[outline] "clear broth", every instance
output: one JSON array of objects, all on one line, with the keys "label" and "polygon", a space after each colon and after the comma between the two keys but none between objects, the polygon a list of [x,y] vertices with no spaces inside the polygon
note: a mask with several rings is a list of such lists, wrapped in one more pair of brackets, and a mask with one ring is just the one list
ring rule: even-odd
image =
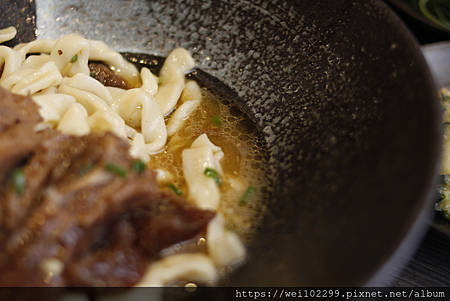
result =
[{"label": "clear broth", "polygon": [[[203,87],[202,92],[203,99],[197,109],[185,123],[182,129],[168,140],[165,150],[157,155],[153,155],[149,163],[150,168],[169,171],[174,177],[172,183],[182,191],[182,197],[187,196],[188,188],[183,175],[181,156],[182,151],[190,146],[195,139],[203,133],[207,134],[212,143],[221,147],[224,154],[221,163],[225,176],[221,191],[221,199],[218,211],[224,215],[226,228],[235,231],[247,245],[254,235],[264,215],[267,196],[267,159],[262,137],[253,122],[236,106],[224,97]],[[241,199],[249,186],[254,186],[254,191],[243,205]],[[202,244],[202,236],[198,240],[198,245]],[[217,121],[217,116],[220,116],[220,125]]]}]

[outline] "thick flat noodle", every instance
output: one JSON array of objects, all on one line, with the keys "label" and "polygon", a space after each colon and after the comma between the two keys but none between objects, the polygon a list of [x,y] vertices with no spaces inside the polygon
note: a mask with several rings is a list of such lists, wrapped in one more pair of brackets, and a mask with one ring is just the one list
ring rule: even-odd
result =
[{"label": "thick flat noodle", "polygon": [[[193,207],[169,190],[159,190],[156,178],[156,172],[148,170],[136,171],[132,168],[134,161],[128,154],[129,144],[124,140],[110,133],[89,134],[81,137],[62,134],[54,130],[48,129],[36,133],[34,129],[40,119],[30,123],[17,118],[0,133],[0,164],[6,167],[0,174],[4,180],[3,188],[0,194],[0,286],[129,286],[138,282],[150,262],[158,258],[159,251],[171,245],[192,238],[205,229],[208,223],[214,216],[213,212]],[[24,191],[18,194],[10,174],[18,165],[26,180]],[[36,112],[38,107],[30,105],[26,108],[31,116]]]},{"label": "thick flat noodle", "polygon": [[126,81],[123,77],[115,73],[107,66],[102,63],[92,62],[88,64],[88,66],[91,73],[94,77],[96,79],[100,82],[105,86],[117,87],[124,89],[130,89],[134,87]]},{"label": "thick flat noodle", "polygon": [[35,40],[36,36],[36,8],[35,1],[25,0],[3,0],[0,9],[0,28],[6,28],[10,26],[14,26],[17,30],[17,34],[14,39],[4,44],[10,47],[21,43],[29,42]]}]

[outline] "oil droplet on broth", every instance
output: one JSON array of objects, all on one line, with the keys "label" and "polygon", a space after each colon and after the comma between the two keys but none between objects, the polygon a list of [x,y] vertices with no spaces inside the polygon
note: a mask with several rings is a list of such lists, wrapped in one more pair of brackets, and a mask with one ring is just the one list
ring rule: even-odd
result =
[{"label": "oil droplet on broth", "polygon": [[[188,193],[188,188],[183,176],[181,156],[183,150],[189,147],[196,138],[205,132],[211,142],[221,147],[224,154],[221,163],[225,176],[221,189],[221,201],[218,211],[223,214],[226,228],[235,231],[245,243],[250,241],[263,218],[267,196],[267,185],[266,172],[267,160],[263,142],[263,137],[254,124],[238,107],[234,105],[226,98],[203,87],[202,92],[203,98],[201,104],[185,123],[184,128],[170,138],[169,138],[166,149],[162,153],[152,156],[149,164],[149,168],[168,170],[174,177],[172,183],[182,191],[182,197],[186,197]],[[249,186],[256,188],[248,198],[245,205],[240,202]],[[220,124],[216,121],[220,117]]]}]

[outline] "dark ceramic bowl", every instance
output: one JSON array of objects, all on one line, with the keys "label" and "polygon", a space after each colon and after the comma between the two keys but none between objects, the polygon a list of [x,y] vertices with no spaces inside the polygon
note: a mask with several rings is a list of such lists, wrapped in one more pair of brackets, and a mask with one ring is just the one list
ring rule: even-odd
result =
[{"label": "dark ceramic bowl", "polygon": [[287,1],[277,0],[259,3],[252,1],[141,1],[53,1],[53,5],[36,0],[38,8],[37,24],[40,38],[50,37],[55,38],[64,33],[76,32],[89,38],[104,40],[118,51],[144,52],[165,56],[175,47],[184,47],[192,53],[200,68],[228,87],[234,100],[255,122],[265,136],[265,143],[269,151],[272,186],[268,214],[258,236],[250,247],[247,263],[236,271],[225,285],[248,286],[354,286],[383,283],[389,270],[404,256],[410,255],[421,239],[425,225],[422,218],[432,206],[430,200],[436,178],[441,136],[438,103],[432,78],[419,48],[405,27],[381,1]]}]

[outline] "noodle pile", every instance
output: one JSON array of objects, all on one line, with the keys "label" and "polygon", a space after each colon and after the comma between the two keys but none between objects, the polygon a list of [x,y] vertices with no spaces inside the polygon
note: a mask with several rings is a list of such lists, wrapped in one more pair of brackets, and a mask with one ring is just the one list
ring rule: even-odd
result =
[{"label": "noodle pile", "polygon": [[[151,160],[151,156],[159,153],[165,149],[168,139],[182,129],[184,123],[199,105],[202,97],[200,88],[195,81],[186,81],[185,75],[195,67],[195,62],[187,51],[181,48],[176,49],[167,57],[158,77],[145,67],[139,72],[137,68],[101,41],[87,40],[74,34],[68,34],[56,40],[42,39],[12,47],[0,46],[0,65],[4,65],[0,80],[0,85],[15,94],[26,95],[30,94],[40,108],[39,112],[45,121],[34,130],[39,131],[48,127],[56,129],[65,134],[82,136],[94,132],[104,132],[109,131],[131,143],[130,155],[147,163]],[[200,282],[217,281],[220,269],[241,260],[245,257],[245,249],[236,232],[225,230],[223,215],[218,211],[221,193],[219,179],[225,176],[222,169],[221,160],[224,155],[222,149],[211,142],[206,134],[202,134],[186,149],[182,153],[182,168],[189,191],[186,199],[201,208],[218,212],[207,228],[206,238],[202,238],[207,250],[203,252],[168,255],[150,265],[139,286],[162,286],[177,280]],[[102,62],[131,85],[131,89],[104,86],[91,75],[88,65],[90,61]],[[17,34],[14,27],[0,30],[0,43],[10,40]],[[164,181],[168,176],[168,171],[158,170],[159,181]]]}]

